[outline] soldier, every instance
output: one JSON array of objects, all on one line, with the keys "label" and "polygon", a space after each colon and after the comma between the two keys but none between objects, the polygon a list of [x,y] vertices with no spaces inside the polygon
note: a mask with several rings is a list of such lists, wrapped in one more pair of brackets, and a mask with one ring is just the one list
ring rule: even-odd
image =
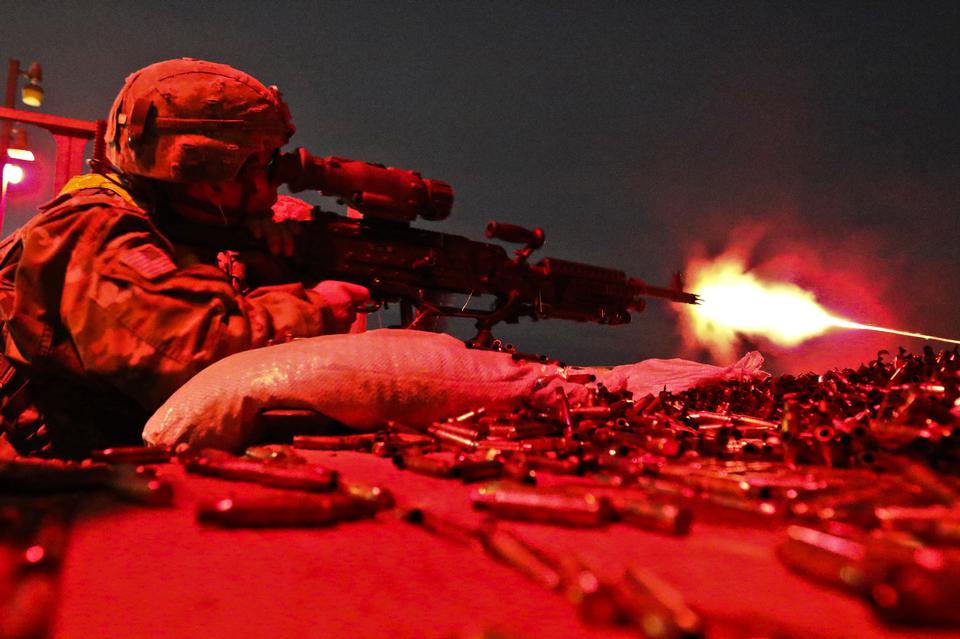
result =
[{"label": "soldier", "polygon": [[369,294],[365,288],[342,282],[323,282],[310,289],[297,282],[246,289],[241,266],[229,254],[199,249],[193,245],[211,244],[222,226],[244,224],[269,241],[271,251],[289,253],[292,249],[289,227],[271,221],[278,185],[271,180],[269,162],[295,131],[286,105],[275,87],[267,88],[251,76],[225,65],[188,58],[155,63],[128,76],[109,113],[106,157],[113,166],[74,179],[26,225],[0,245],[0,416],[5,437],[20,453],[78,457],[93,448],[138,443],[145,419],[176,389],[202,368],[230,354],[292,338],[347,331]]}]

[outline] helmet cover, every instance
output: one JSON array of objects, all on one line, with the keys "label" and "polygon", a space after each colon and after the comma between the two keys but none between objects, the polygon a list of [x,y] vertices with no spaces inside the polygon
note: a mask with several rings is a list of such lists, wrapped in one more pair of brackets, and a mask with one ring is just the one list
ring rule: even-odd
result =
[{"label": "helmet cover", "polygon": [[268,88],[251,76],[227,65],[188,58],[182,58],[155,63],[130,75],[115,100],[109,115],[106,135],[107,158],[125,173],[167,181],[191,183],[198,182],[218,183],[234,178],[243,164],[253,153],[283,147],[294,132],[288,108],[276,87]]}]

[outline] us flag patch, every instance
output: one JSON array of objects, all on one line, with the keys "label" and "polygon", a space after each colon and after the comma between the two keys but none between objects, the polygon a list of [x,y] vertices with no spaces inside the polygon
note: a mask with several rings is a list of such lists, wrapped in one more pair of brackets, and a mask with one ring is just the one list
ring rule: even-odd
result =
[{"label": "us flag patch", "polygon": [[147,279],[152,280],[177,270],[177,266],[167,254],[155,246],[146,245],[127,251],[121,256],[120,261],[133,269],[139,274]]}]

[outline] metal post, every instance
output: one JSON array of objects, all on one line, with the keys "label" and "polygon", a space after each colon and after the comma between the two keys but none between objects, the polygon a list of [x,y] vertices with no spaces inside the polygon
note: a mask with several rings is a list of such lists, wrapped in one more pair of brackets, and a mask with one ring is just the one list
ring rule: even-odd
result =
[{"label": "metal post", "polygon": [[[8,184],[6,174],[6,170],[12,122],[8,120],[1,120],[0,125],[0,181],[2,181],[2,189],[0,189],[0,237],[2,237],[2,229],[5,215],[7,191]],[[20,65],[19,60],[11,58],[8,61],[8,70],[5,93],[4,106],[10,108],[15,106],[16,89],[20,74]]]}]

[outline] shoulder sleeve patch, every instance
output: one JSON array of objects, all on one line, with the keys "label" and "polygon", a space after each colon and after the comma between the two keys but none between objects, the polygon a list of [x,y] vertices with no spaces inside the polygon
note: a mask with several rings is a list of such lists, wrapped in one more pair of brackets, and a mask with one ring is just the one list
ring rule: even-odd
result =
[{"label": "shoulder sleeve patch", "polygon": [[153,245],[146,245],[124,252],[119,260],[147,279],[152,280],[177,270],[177,267],[169,255]]}]

